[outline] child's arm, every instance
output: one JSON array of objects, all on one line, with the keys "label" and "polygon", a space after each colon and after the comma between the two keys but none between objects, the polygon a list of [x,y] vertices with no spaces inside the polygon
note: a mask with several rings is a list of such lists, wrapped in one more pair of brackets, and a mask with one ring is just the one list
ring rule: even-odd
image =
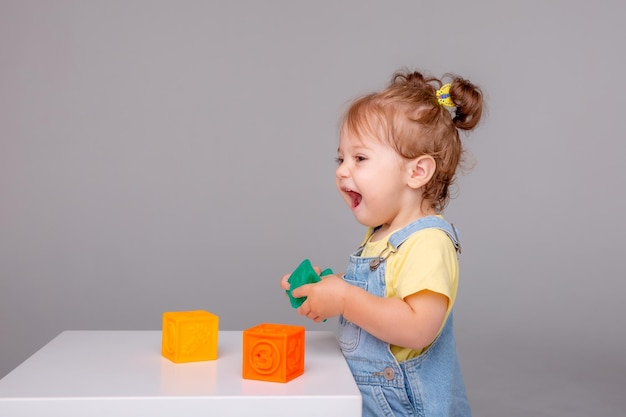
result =
[{"label": "child's arm", "polygon": [[427,290],[420,291],[403,299],[377,297],[358,287],[349,284],[335,274],[322,278],[319,283],[303,285],[293,291],[294,297],[307,297],[306,301],[298,308],[298,313],[317,322],[341,314],[347,319],[387,343],[414,349],[421,349],[431,344],[443,323],[448,305],[448,298],[444,295]]}]

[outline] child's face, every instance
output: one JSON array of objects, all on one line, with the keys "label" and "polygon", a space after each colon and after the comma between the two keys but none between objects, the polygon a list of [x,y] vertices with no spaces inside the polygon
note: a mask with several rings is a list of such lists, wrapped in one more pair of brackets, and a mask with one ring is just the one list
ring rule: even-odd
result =
[{"label": "child's face", "polygon": [[407,185],[406,180],[407,175],[405,162],[392,147],[375,138],[361,136],[357,137],[344,129],[341,135],[338,151],[338,166],[336,170],[336,185],[345,202],[351,209],[357,221],[366,226],[373,227],[384,225],[392,227],[402,220],[409,205],[409,193],[413,194]]}]

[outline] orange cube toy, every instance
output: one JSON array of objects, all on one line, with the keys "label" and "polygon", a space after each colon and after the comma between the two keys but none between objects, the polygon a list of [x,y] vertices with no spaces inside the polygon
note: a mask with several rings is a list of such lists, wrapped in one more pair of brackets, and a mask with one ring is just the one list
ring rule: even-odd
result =
[{"label": "orange cube toy", "polygon": [[287,382],[303,374],[304,370],[305,336],[305,328],[300,326],[264,323],[243,331],[243,346],[242,369],[243,378],[248,379],[275,382]]},{"label": "orange cube toy", "polygon": [[162,355],[176,363],[216,360],[218,352],[218,341],[219,317],[209,312],[202,310],[167,312],[163,313],[162,344]]}]

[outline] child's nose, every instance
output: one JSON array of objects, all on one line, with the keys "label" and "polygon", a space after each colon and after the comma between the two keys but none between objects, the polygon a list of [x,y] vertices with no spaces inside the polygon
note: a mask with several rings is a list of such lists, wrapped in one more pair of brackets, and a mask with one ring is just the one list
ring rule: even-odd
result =
[{"label": "child's nose", "polygon": [[342,163],[337,167],[336,172],[336,176],[339,178],[344,178],[349,176],[349,169],[347,168],[345,163]]}]

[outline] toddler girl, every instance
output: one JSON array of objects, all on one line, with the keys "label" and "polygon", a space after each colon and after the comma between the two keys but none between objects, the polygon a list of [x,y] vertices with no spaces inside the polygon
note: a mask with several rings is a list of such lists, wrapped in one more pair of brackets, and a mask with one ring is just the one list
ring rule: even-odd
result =
[{"label": "toddler girl", "polygon": [[[345,275],[327,275],[318,283],[304,285],[293,290],[293,297],[307,297],[297,312],[316,322],[339,315],[339,344],[363,396],[363,416],[469,416],[470,412],[458,359],[453,330],[453,309],[458,287],[458,254],[461,249],[457,230],[440,215],[450,199],[450,190],[463,150],[458,130],[471,130],[479,123],[484,102],[480,89],[461,77],[449,75],[450,84],[417,72],[395,73],[386,89],[356,99],[344,115],[337,154],[336,186],[355,218],[369,230],[358,250],[352,255]],[[288,274],[280,281],[283,289],[289,289]]]}]

